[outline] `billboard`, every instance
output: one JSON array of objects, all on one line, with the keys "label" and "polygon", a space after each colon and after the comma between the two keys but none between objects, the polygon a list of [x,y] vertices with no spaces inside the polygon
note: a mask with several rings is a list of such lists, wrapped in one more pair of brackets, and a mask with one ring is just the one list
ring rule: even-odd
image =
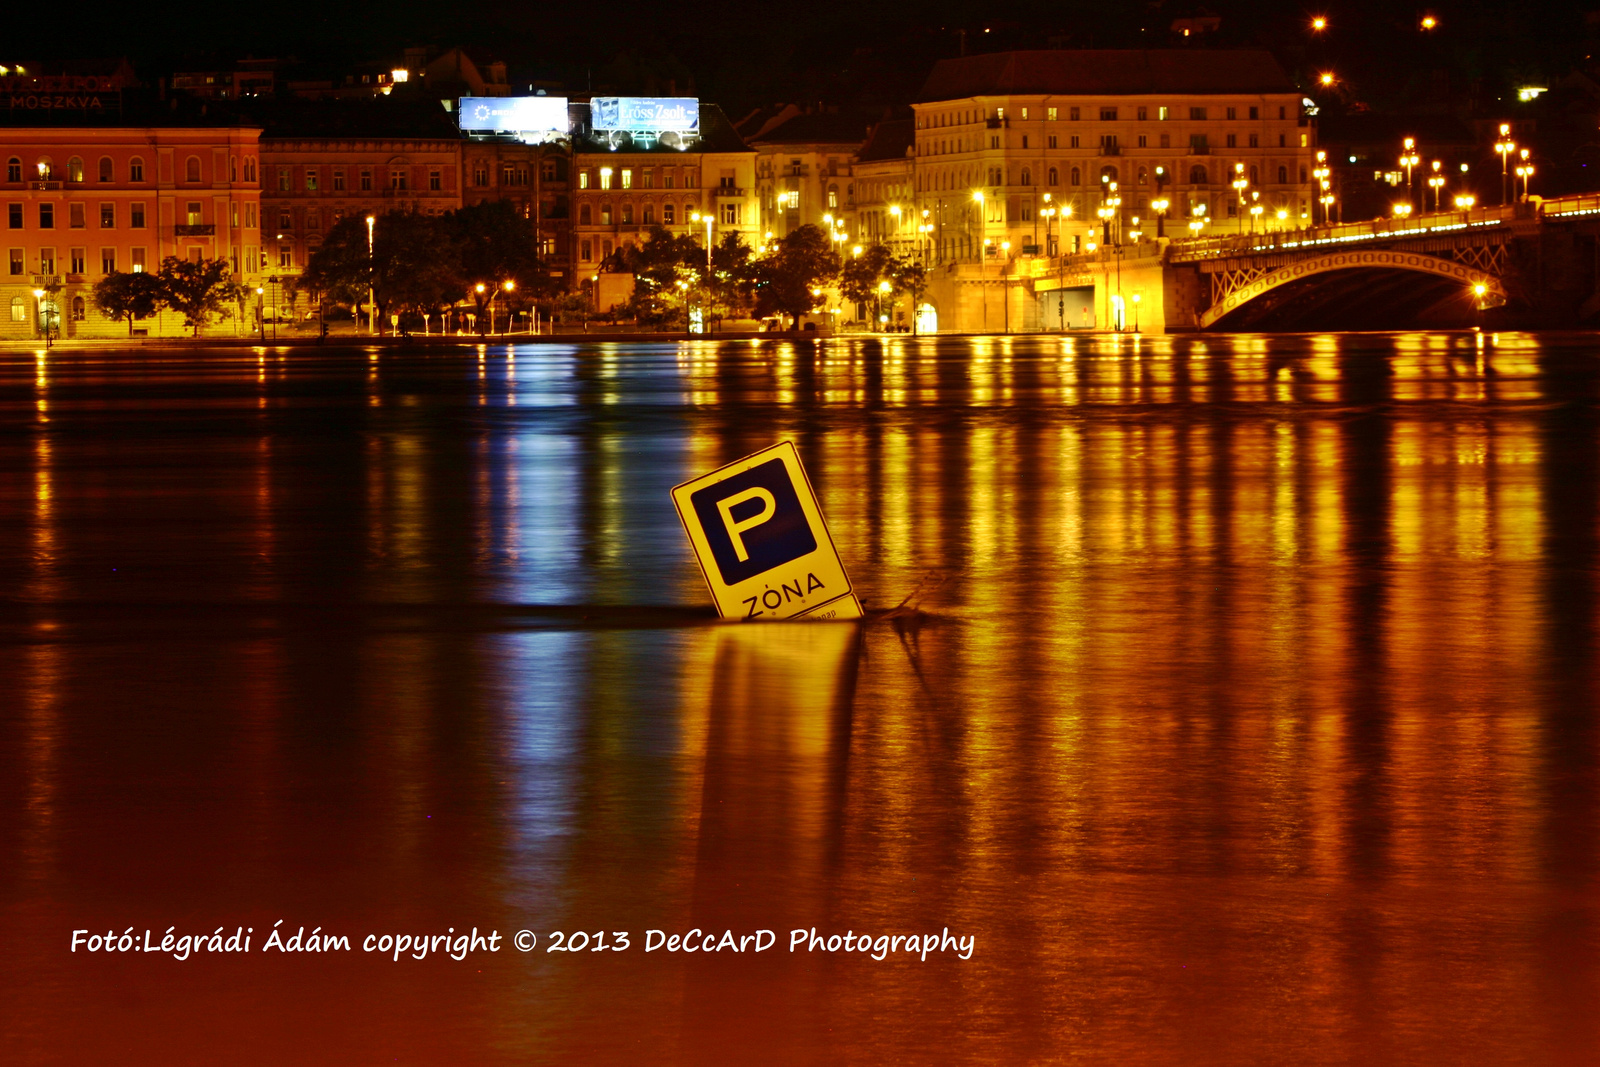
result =
[{"label": "billboard", "polygon": [[699,121],[698,99],[690,98],[595,97],[591,102],[591,126],[595,132],[618,131],[636,133],[692,133],[698,131]]},{"label": "billboard", "polygon": [[460,98],[458,108],[458,128],[464,131],[508,133],[550,132],[565,134],[569,131],[568,102],[566,97],[528,96],[526,97]]}]

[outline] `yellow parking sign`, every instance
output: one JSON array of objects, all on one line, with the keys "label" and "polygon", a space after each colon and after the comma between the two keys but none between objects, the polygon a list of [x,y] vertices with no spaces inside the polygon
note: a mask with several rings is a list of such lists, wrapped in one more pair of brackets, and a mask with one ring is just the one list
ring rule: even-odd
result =
[{"label": "yellow parking sign", "polygon": [[863,614],[792,442],[783,442],[675,487],[671,494],[720,615],[731,620],[860,619]]}]

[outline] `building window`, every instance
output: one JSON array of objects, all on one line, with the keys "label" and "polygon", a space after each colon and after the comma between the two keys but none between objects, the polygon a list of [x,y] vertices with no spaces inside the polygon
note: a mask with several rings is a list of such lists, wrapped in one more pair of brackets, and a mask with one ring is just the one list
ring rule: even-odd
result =
[{"label": "building window", "polygon": [[592,224],[591,206],[587,203],[582,203],[579,208],[579,224],[586,226]]},{"label": "building window", "polygon": [[107,229],[115,227],[115,207],[114,203],[102,203],[100,206],[100,228]]},{"label": "building window", "polygon": [[187,158],[185,166],[185,178],[186,182],[197,183],[201,180],[201,166],[200,159],[194,155]]},{"label": "building window", "polygon": [[86,306],[84,298],[80,296],[75,296],[72,301],[71,310],[71,315],[72,321],[81,322],[85,319]]},{"label": "building window", "polygon": [[838,201],[838,189],[837,185],[830,185],[827,191],[827,207],[831,209],[835,209],[839,206]]},{"label": "building window", "polygon": [[130,209],[130,224],[131,228],[140,229],[145,228],[145,203],[133,203]]},{"label": "building window", "polygon": [[345,180],[345,172],[341,169],[334,171],[332,175],[332,187],[334,191],[344,191],[346,187]]},{"label": "building window", "polygon": [[1139,148],[1143,148],[1147,147],[1147,135],[1141,134],[1137,136],[1137,145]]},{"label": "building window", "polygon": [[1277,180],[1280,185],[1288,184],[1288,174],[1287,167],[1283,166],[1279,166]]},{"label": "building window", "polygon": [[1049,148],[1054,149],[1058,147],[1057,140],[1057,135],[1053,134],[1049,134],[1047,143]]},{"label": "building window", "polygon": [[373,181],[372,172],[367,169],[362,169],[360,176],[360,189],[363,191],[371,191],[373,187]]},{"label": "building window", "polygon": [[19,296],[14,296],[11,301],[10,307],[11,315],[11,321],[16,322],[22,322],[26,321],[26,305],[23,297]]},{"label": "building window", "polygon": [[22,163],[19,157],[9,157],[7,164],[7,182],[12,183],[20,183],[22,180]]},{"label": "building window", "polygon": [[[245,205],[244,222],[245,228],[254,229],[257,225],[257,204],[247,202]],[[141,216],[142,218],[142,206],[140,206]]]},{"label": "building window", "polygon": [[142,158],[138,157],[134,157],[130,162],[129,169],[129,180],[133,183],[142,183],[144,180],[144,171]]},{"label": "building window", "polygon": [[47,202],[39,203],[39,229],[54,229],[54,204]]},{"label": "building window", "polygon": [[67,167],[67,181],[73,183],[82,183],[84,180],[84,168],[82,158],[74,156],[69,159]]},{"label": "building window", "polygon": [[[545,160],[541,165],[541,174],[544,181],[552,181],[556,180],[556,164],[554,160]],[[652,172],[646,171],[646,176],[645,187],[650,188],[649,175]]]},{"label": "building window", "polygon": [[1166,106],[1161,106],[1157,108],[1158,116],[1158,121],[1168,121],[1170,114],[1170,109]]},{"label": "building window", "polygon": [[592,241],[585,239],[580,242],[580,256],[581,260],[587,262],[592,261]]},{"label": "building window", "polygon": [[1054,107],[1047,108],[1047,121],[1057,121],[1058,109]]},{"label": "building window", "polygon": [[18,276],[24,274],[24,251],[20,248],[11,248],[8,253],[9,274],[13,276]]},{"label": "building window", "polygon": [[1250,120],[1259,120],[1259,108],[1256,106],[1251,106],[1248,110],[1248,116]]},{"label": "building window", "polygon": [[318,190],[318,173],[314,170],[308,169],[305,173],[305,189],[309,192],[314,192]]},{"label": "building window", "polygon": [[650,204],[644,204],[642,211],[642,224],[648,226],[654,224],[654,206]]},{"label": "building window", "polygon": [[602,249],[601,249],[603,258],[609,258],[613,252],[613,242],[608,239],[602,242]]},{"label": "building window", "polygon": [[1252,148],[1259,147],[1259,136],[1253,133],[1248,135],[1248,146]]},{"label": "building window", "polygon": [[1226,143],[1226,147],[1233,148],[1237,146],[1237,135],[1233,133],[1229,133],[1225,135]]},{"label": "building window", "polygon": [[1189,117],[1191,121],[1205,121],[1207,118],[1207,107],[1189,107]]},{"label": "building window", "polygon": [[1071,107],[1069,110],[1069,121],[1080,121],[1080,107]]},{"label": "building window", "polygon": [[390,175],[390,189],[397,191],[405,191],[408,187],[408,175],[405,169],[397,167],[391,170]]},{"label": "building window", "polygon": [[1020,185],[1025,186],[1032,186],[1031,169],[1027,168],[1022,168],[1020,176]]},{"label": "building window", "polygon": [[80,202],[72,202],[68,204],[69,212],[69,228],[76,229],[86,228],[86,206]]},{"label": "building window", "polygon": [[277,190],[286,192],[290,190],[290,172],[288,168],[279,168],[277,176]]},{"label": "building window", "polygon": [[612,188],[612,180],[613,170],[608,167],[604,167],[599,169],[599,188],[603,190],[608,190]]},{"label": "building window", "polygon": [[1286,146],[1286,135],[1280,133],[1278,136],[1278,147],[1282,148]]},{"label": "building window", "polygon": [[1258,168],[1255,166],[1250,166],[1248,173],[1248,179],[1251,184],[1255,185],[1259,183],[1258,172]]},{"label": "building window", "polygon": [[1021,110],[1021,118],[1026,121],[1029,117],[1029,112],[1027,107],[1023,107]]},{"label": "building window", "polygon": [[580,189],[586,189],[590,188],[590,172],[586,169],[580,171],[578,176],[579,180],[578,184]]},{"label": "building window", "polygon": [[282,209],[280,211],[279,230],[293,230],[293,222],[291,212],[287,209]]},{"label": "building window", "polygon": [[116,249],[109,247],[103,247],[101,251],[101,273],[106,274],[115,273],[117,269],[116,264]]},{"label": "building window", "polygon": [[1170,148],[1170,134],[1162,133],[1164,134],[1159,135],[1159,147],[1164,148]]},{"label": "building window", "polygon": [[1205,167],[1201,165],[1195,165],[1190,168],[1189,175],[1189,183],[1192,185],[1204,185],[1208,184],[1208,177]]},{"label": "building window", "polygon": [[281,268],[292,268],[293,264],[293,257],[292,246],[286,244],[279,246],[279,253],[278,266]]},{"label": "building window", "polygon": [[608,203],[600,205],[600,221],[601,225],[606,226],[612,225],[612,206]]},{"label": "building window", "polygon": [[432,191],[442,191],[442,175],[440,170],[436,168],[429,171],[429,189]]},{"label": "building window", "polygon": [[1148,185],[1148,169],[1142,166],[1137,169],[1137,185]]},{"label": "building window", "polygon": [[1079,168],[1073,167],[1070,172],[1070,185],[1077,186],[1081,185],[1081,172]]},{"label": "building window", "polygon": [[1207,135],[1203,133],[1190,133],[1190,149],[1203,149],[1208,148]]},{"label": "building window", "polygon": [[23,204],[19,203],[12,203],[8,205],[8,228],[19,230],[23,228]]},{"label": "building window", "polygon": [[236,156],[230,156],[230,182],[235,183],[239,182],[238,171],[238,160]]},{"label": "building window", "polygon": [[721,221],[724,225],[738,225],[740,222],[740,205],[733,203],[726,203],[722,204]]},{"label": "building window", "polygon": [[1148,107],[1137,107],[1137,121],[1148,121]]},{"label": "building window", "polygon": [[628,204],[623,204],[621,208],[621,223],[625,225],[631,225],[633,220],[632,203]]},{"label": "building window", "polygon": [[1022,142],[1021,147],[1026,150],[1029,146],[1029,137],[1025,133],[1022,137]]},{"label": "building window", "polygon": [[1052,167],[1047,171],[1048,185],[1055,188],[1059,183],[1059,172],[1057,168]]},{"label": "building window", "polygon": [[1308,134],[1304,133],[1300,133],[1300,148],[1308,147]]},{"label": "building window", "polygon": [[257,171],[256,162],[253,157],[246,157],[244,161],[244,181],[252,183],[257,180]]},{"label": "building window", "polygon": [[99,181],[103,183],[108,183],[114,181],[114,165],[111,157],[102,157],[99,161],[98,165],[99,171]]},{"label": "building window", "polygon": [[85,271],[86,249],[82,247],[75,247],[70,249],[69,256],[69,273],[76,275],[82,275]]},{"label": "building window", "polygon": [[675,181],[675,172],[672,170],[666,170],[664,173],[664,182],[663,187],[666,189],[673,189]]},{"label": "building window", "polygon": [[1075,149],[1080,147],[1080,135],[1071,135],[1070,137],[1069,146]]},{"label": "building window", "polygon": [[671,202],[662,204],[662,219],[663,225],[673,225],[675,221],[675,207]]},{"label": "building window", "polygon": [[629,168],[625,168],[621,170],[621,188],[626,189],[632,188],[633,180],[633,171]]},{"label": "building window", "polygon": [[1235,107],[1225,107],[1225,119],[1231,121],[1236,120],[1237,116]]},{"label": "building window", "polygon": [[1101,107],[1099,111],[1100,121],[1116,121],[1118,117],[1118,109],[1114,107]]},{"label": "building window", "polygon": [[55,252],[54,248],[42,248],[40,252],[40,274],[45,275],[54,275],[56,266]]},{"label": "building window", "polygon": [[1113,134],[1102,134],[1100,140],[1102,150],[1115,150],[1118,146],[1117,135]]},{"label": "building window", "polygon": [[320,229],[320,212],[315,210],[311,210],[306,213],[306,229],[313,231]]}]

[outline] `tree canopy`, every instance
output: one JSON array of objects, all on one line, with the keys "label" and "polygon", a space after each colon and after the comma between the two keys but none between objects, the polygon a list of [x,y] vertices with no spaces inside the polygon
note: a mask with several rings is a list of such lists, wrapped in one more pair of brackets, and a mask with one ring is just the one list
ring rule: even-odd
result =
[{"label": "tree canopy", "polygon": [[155,275],[143,272],[127,272],[113,271],[96,282],[92,291],[92,298],[96,307],[109,318],[126,319],[131,338],[135,320],[147,319],[157,314],[163,305],[163,287],[160,279]]},{"label": "tree canopy", "polygon": [[773,252],[750,263],[757,315],[779,313],[790,316],[795,324],[821,302],[820,290],[838,276],[840,269],[839,259],[830,246],[830,238],[819,228],[809,224],[800,227],[779,240]]}]

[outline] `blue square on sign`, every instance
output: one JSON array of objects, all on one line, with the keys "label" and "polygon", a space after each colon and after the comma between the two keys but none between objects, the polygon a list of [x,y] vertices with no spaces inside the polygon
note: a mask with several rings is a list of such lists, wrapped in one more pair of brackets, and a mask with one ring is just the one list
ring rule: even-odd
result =
[{"label": "blue square on sign", "polygon": [[708,541],[724,583],[730,586],[816,551],[817,542],[804,513],[784,460],[775,458],[732,477],[691,493],[691,504]]}]

